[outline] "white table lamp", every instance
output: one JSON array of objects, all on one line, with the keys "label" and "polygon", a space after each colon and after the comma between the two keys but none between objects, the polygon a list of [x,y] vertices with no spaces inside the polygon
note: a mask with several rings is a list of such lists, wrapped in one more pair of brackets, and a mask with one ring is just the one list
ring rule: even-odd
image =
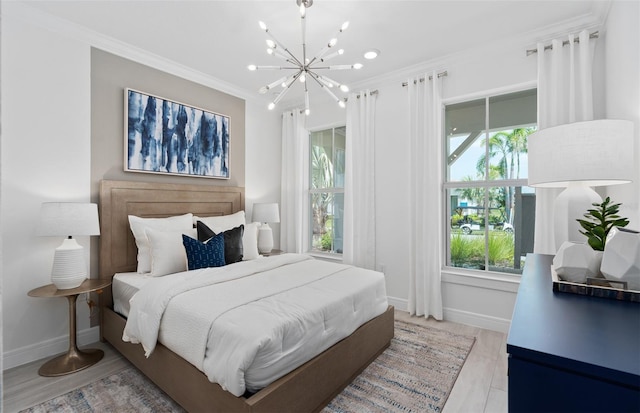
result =
[{"label": "white table lamp", "polygon": [[55,251],[51,277],[52,283],[59,289],[70,289],[80,286],[87,277],[88,267],[85,260],[83,247],[71,236],[88,236],[100,234],[97,205],[90,203],[56,202],[42,203],[38,236],[68,236]]},{"label": "white table lamp", "polygon": [[554,201],[554,238],[556,251],[565,241],[586,242],[585,237],[579,233],[580,226],[576,219],[583,218],[583,213],[592,208],[592,203],[602,203],[602,198],[590,187],[630,183],[634,174],[633,156],[633,122],[621,120],[595,120],[593,121],[579,122],[543,129],[529,136],[528,141],[528,184],[533,187],[561,187],[566,188]]},{"label": "white table lamp", "polygon": [[259,227],[258,240],[258,249],[261,254],[269,254],[273,248],[273,237],[272,230],[267,223],[280,223],[278,203],[257,203],[253,205],[252,217],[254,222],[260,222],[263,224]]}]

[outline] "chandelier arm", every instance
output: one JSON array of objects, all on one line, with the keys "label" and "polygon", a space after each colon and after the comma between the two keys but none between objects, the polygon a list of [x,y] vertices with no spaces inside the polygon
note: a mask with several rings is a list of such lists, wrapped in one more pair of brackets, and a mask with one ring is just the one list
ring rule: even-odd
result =
[{"label": "chandelier arm", "polygon": [[302,71],[301,69],[296,75],[295,74],[287,85],[274,100],[272,103],[275,106],[284,96],[291,88],[291,87],[299,77],[301,75]]},{"label": "chandelier arm", "polygon": [[348,92],[348,87],[344,84],[342,84],[332,79],[325,75],[322,75],[318,74],[317,76],[322,80],[334,85],[339,88],[344,92]]},{"label": "chandelier arm", "polygon": [[319,86],[329,94],[341,107],[344,107],[344,102],[337,97],[331,90],[320,82],[317,78],[318,75],[312,72],[309,72],[313,74],[311,77],[317,82]]},{"label": "chandelier arm", "polygon": [[307,83],[305,81],[305,87],[304,85],[305,91],[305,115],[307,115],[307,117],[310,113],[309,96],[309,95]]},{"label": "chandelier arm", "polygon": [[289,54],[300,66],[304,65],[296,58],[294,54],[290,51],[280,42],[272,35],[268,28],[265,31],[271,38],[276,44],[279,47]]},{"label": "chandelier arm", "polygon": [[257,66],[256,65],[255,70],[288,70],[286,69],[300,70],[300,67],[296,66],[290,66],[292,67],[286,66]]},{"label": "chandelier arm", "polygon": [[305,14],[301,14],[301,23],[302,43],[302,54],[303,52],[302,59],[302,65],[304,66],[306,62],[306,23]]},{"label": "chandelier arm", "polygon": [[344,31],[345,31],[348,26],[348,22],[345,22],[341,27],[336,35],[332,38],[330,40],[310,61],[309,64],[311,64],[317,60],[322,58],[327,52],[328,50],[334,46],[337,42],[338,36]]}]

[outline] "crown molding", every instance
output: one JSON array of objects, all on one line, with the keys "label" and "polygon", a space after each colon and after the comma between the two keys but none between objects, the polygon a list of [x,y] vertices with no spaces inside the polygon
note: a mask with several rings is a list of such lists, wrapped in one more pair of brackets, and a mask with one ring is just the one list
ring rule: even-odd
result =
[{"label": "crown molding", "polygon": [[151,67],[185,79],[255,103],[262,104],[264,100],[256,96],[254,92],[240,88],[227,82],[191,68],[182,64],[89,29],[83,26],[55,16],[21,2],[3,1],[0,13],[3,18],[7,17],[16,19],[52,32],[75,41],[87,44],[90,47],[94,47]]}]

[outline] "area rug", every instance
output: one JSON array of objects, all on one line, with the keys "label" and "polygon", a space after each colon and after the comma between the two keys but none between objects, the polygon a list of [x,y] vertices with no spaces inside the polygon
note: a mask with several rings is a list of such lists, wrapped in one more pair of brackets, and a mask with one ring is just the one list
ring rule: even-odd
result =
[{"label": "area rug", "polygon": [[[475,341],[474,337],[457,334],[435,328],[420,326],[400,321],[395,321],[395,335],[389,347],[324,409],[322,413],[373,412],[440,412]],[[129,367],[115,374],[23,411],[31,413],[60,412],[78,413],[129,412],[184,412],[183,409],[135,368]]]}]

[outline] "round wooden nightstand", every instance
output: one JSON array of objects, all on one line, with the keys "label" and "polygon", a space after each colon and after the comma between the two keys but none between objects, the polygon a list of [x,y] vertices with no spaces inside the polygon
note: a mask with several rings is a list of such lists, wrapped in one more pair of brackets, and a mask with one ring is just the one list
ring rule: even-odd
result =
[{"label": "round wooden nightstand", "polygon": [[101,360],[104,354],[102,350],[98,349],[92,349],[78,350],[76,343],[76,305],[77,297],[81,294],[101,290],[111,284],[111,279],[87,279],[78,287],[70,289],[59,290],[52,284],[46,285],[32,290],[28,292],[28,296],[33,297],[67,297],[69,306],[69,335],[70,339],[69,348],[67,352],[48,361],[42,365],[38,372],[42,376],[48,377],[66,375],[87,368]]}]

